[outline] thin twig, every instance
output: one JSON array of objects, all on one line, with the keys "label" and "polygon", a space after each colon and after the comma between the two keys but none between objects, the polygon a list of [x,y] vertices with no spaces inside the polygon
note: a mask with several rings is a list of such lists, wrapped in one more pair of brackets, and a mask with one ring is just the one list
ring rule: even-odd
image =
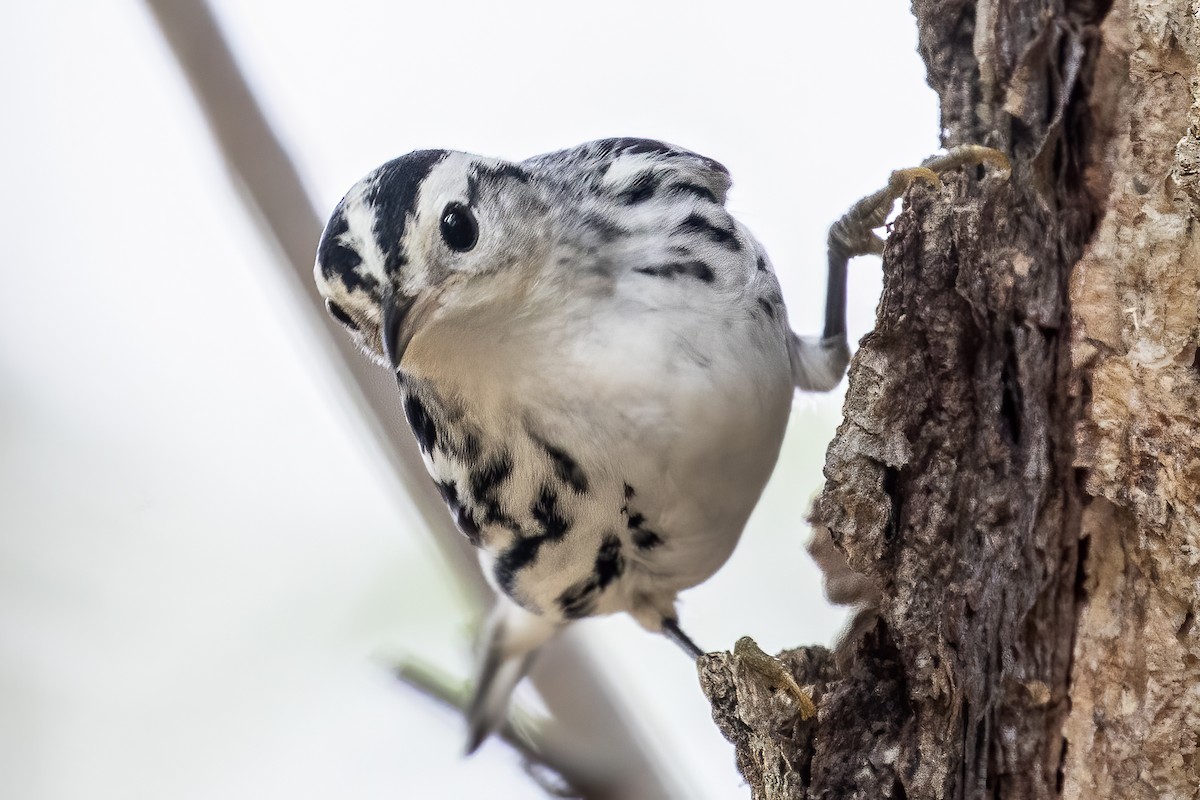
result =
[{"label": "thin twig", "polygon": [[[604,788],[598,785],[595,765],[568,750],[554,737],[542,736],[539,724],[515,707],[510,712],[509,717],[495,735],[512,748],[521,756],[531,777],[550,794],[565,798],[590,797],[603,792]],[[469,706],[470,692],[469,684],[457,681],[428,664],[410,658],[398,665],[394,671],[397,678],[421,694],[465,715]],[[538,769],[553,774],[559,785],[550,782]]]}]

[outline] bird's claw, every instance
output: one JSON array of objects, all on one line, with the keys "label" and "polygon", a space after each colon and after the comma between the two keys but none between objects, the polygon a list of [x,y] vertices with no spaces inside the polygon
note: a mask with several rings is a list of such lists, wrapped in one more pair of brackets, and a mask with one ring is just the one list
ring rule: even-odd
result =
[{"label": "bird's claw", "polygon": [[743,636],[736,642],[733,652],[734,659],[740,665],[746,667],[765,679],[771,689],[775,691],[783,690],[796,701],[800,718],[805,721],[815,716],[816,708],[811,696],[799,686],[790,672],[780,660],[765,653],[750,636]]},{"label": "bird's claw", "polygon": [[1011,174],[1011,163],[1005,154],[993,148],[974,144],[957,145],[943,155],[933,156],[923,162],[922,167],[930,170],[939,175],[960,167],[981,164],[991,166],[1006,180]]},{"label": "bird's claw", "polygon": [[899,199],[916,182],[926,183],[936,190],[942,187],[940,175],[961,167],[979,164],[991,166],[1006,180],[1011,173],[1011,163],[1002,152],[989,147],[968,144],[955,147],[945,154],[932,157],[918,167],[897,170],[892,173],[886,187],[860,200],[839,220],[830,228],[829,239],[830,252],[849,259],[856,256],[882,253],[883,240],[872,231],[884,224],[895,200]]},{"label": "bird's claw", "polygon": [[927,183],[935,189],[941,189],[942,183],[938,173],[929,167],[921,166],[917,167],[897,170],[892,173],[889,179],[887,194],[894,199],[902,195],[915,182],[922,181]]}]

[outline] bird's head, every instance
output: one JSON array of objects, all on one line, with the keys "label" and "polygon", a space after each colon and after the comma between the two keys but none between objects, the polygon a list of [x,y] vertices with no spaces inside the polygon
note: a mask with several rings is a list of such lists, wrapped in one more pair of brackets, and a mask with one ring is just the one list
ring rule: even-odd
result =
[{"label": "bird's head", "polygon": [[440,316],[462,314],[496,296],[498,290],[530,277],[546,248],[546,209],[524,168],[516,164],[444,150],[421,150],[386,163],[355,184],[336,207],[321,237],[314,271],[317,285],[329,313],[344,326],[363,350],[380,363],[397,370],[411,340]]}]

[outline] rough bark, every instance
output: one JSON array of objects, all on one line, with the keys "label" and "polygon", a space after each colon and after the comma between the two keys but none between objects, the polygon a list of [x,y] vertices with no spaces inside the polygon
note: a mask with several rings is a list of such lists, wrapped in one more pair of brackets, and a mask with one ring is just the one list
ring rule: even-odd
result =
[{"label": "rough bark", "polygon": [[1091,399],[1077,431],[1079,465],[1085,469],[1086,492],[1097,498],[1084,510],[1082,534],[1088,548],[1085,606],[1079,619],[1072,682],[1064,797],[1150,800],[1200,797],[1200,633],[1196,629],[1200,544],[1200,252],[1200,2],[1133,2],[1115,7],[1104,27],[1099,66],[1108,91],[1093,107],[1094,125],[1112,130],[1096,147],[1088,185],[1107,213],[1072,277],[1073,357],[1083,394]]},{"label": "rough bark", "polygon": [[800,723],[725,654],[701,664],[702,683],[756,798],[902,798],[1197,797],[1200,643],[1194,622],[1200,553],[1197,358],[1200,246],[1196,226],[1200,179],[1197,5],[1194,1],[918,0],[913,4],[931,84],[941,95],[946,144],[981,142],[1009,153],[1015,168],[1009,183],[970,174],[951,178],[940,193],[914,188],[889,237],[876,330],[864,339],[851,367],[844,421],[827,453],[825,486],[812,515],[872,599],[837,656],[815,647],[782,654],[800,683],[814,687],[818,718]]}]

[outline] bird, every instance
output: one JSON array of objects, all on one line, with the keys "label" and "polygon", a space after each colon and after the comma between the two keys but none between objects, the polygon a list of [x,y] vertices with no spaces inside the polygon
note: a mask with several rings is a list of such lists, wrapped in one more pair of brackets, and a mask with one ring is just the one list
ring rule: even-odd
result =
[{"label": "bird", "polygon": [[624,612],[649,631],[666,635],[694,659],[704,653],[679,626],[676,596],[708,579],[729,559],[777,461],[795,390],[829,391],[843,379],[850,356],[845,323],[847,260],[882,248],[875,233],[893,202],[913,180],[937,181],[935,169],[922,168],[894,173],[888,188],[863,200],[831,229],[824,328],[820,336],[802,337],[791,330],[778,278],[764,247],[726,208],[731,176],[720,162],[660,140],[613,137],[514,162],[443,149],[419,150],[389,161],[354,184],[334,209],[318,243],[314,277],[327,310],[368,357],[395,374],[401,406],[428,471],[462,534],[475,547],[498,600],[486,624],[469,720],[469,753],[503,722],[510,696],[539,648],[574,619]]}]

